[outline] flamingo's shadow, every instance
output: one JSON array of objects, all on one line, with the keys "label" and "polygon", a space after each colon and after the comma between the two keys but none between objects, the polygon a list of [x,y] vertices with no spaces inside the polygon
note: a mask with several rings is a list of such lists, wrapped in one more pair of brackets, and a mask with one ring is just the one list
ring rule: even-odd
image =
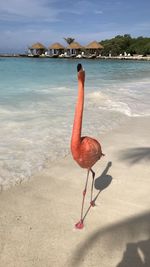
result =
[{"label": "flamingo's shadow", "polygon": [[107,174],[109,169],[112,165],[112,162],[108,162],[108,163],[102,174],[97,178],[95,180],[95,189],[99,190],[99,191],[95,197],[94,200],[94,204],[95,202],[96,201],[98,197],[101,192],[102,191],[107,188],[110,184],[112,180],[112,176]]},{"label": "flamingo's shadow", "polygon": [[109,169],[112,165],[112,162],[108,162],[108,163],[105,169],[101,175],[97,178],[95,180],[95,189],[99,190],[100,191],[101,191],[108,187],[110,184],[112,180],[112,176],[107,174],[107,173]]}]

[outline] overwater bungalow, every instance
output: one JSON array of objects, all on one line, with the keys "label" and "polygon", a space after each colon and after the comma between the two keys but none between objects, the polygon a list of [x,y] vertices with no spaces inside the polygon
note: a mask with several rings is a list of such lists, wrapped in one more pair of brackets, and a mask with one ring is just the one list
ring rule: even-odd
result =
[{"label": "overwater bungalow", "polygon": [[100,55],[103,48],[104,48],[101,44],[96,41],[94,41],[90,43],[86,46],[85,45],[86,53],[86,54],[98,56]]},{"label": "overwater bungalow", "polygon": [[54,56],[58,56],[62,54],[64,54],[65,50],[65,47],[59,43],[55,43],[53,44],[48,47],[49,55]]},{"label": "overwater bungalow", "polygon": [[81,51],[85,48],[82,46],[77,42],[73,42],[66,48],[70,56],[76,56],[81,53]]},{"label": "overwater bungalow", "polygon": [[29,46],[29,50],[32,56],[39,56],[43,54],[45,54],[45,52],[47,49],[43,44],[39,43],[37,43],[33,44],[30,48]]}]

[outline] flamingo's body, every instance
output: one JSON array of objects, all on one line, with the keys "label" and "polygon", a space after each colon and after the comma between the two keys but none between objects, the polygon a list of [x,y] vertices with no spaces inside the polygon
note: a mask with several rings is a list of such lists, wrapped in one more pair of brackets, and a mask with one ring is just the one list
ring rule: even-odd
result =
[{"label": "flamingo's body", "polygon": [[92,201],[92,197],[94,178],[95,174],[92,169],[92,166],[104,155],[102,152],[100,143],[96,140],[92,138],[87,136],[81,138],[82,122],[84,103],[84,89],[85,73],[82,68],[81,64],[78,64],[78,98],[76,106],[72,135],[71,144],[71,150],[74,160],[78,163],[80,167],[88,169],[88,173],[85,188],[83,192],[83,199],[81,213],[81,220],[76,225],[76,227],[80,229],[83,228],[83,211],[84,199],[86,192],[87,185],[89,173],[91,170],[93,177],[93,179],[91,191],[91,205],[93,205]]},{"label": "flamingo's body", "polygon": [[92,167],[100,158],[102,156],[101,147],[98,141],[90,137],[85,136],[80,138],[80,145],[76,148],[72,146],[72,153],[74,160],[78,163],[80,167],[85,168],[90,170]]}]

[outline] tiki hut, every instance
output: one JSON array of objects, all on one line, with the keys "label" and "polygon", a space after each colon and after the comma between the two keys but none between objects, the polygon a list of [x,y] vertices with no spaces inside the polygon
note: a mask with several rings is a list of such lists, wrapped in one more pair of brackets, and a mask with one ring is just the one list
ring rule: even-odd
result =
[{"label": "tiki hut", "polygon": [[95,54],[96,56],[100,54],[101,50],[104,48],[101,44],[96,41],[94,41],[90,43],[85,47],[87,52],[89,53],[87,54]]},{"label": "tiki hut", "polygon": [[43,54],[43,52],[44,54],[46,50],[47,50],[45,46],[43,44],[39,43],[36,43],[32,45],[29,49],[29,51],[30,51],[32,55],[38,56]]},{"label": "tiki hut", "polygon": [[50,55],[59,55],[64,53],[65,49],[65,47],[59,43],[55,43],[51,45],[48,47],[48,48]]},{"label": "tiki hut", "polygon": [[75,55],[75,56],[79,54],[83,48],[83,46],[82,46],[77,42],[73,42],[67,47],[67,51],[68,50],[70,55]]}]

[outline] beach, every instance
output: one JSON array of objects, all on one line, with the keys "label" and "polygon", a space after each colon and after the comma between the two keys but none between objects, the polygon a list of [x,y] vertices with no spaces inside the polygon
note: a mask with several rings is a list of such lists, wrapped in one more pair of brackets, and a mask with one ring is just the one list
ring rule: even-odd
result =
[{"label": "beach", "polygon": [[86,176],[86,170],[79,167],[74,161],[70,152],[70,143],[77,92],[77,73],[76,68],[79,61],[74,59],[73,61],[52,59],[5,58],[0,60],[0,121],[1,125],[0,140],[0,266],[11,267],[73,267],[77,266],[90,267],[100,266],[105,267],[150,266],[149,254],[150,244],[149,181],[150,173],[149,163],[150,159],[149,134],[150,103],[149,80],[150,67],[149,62],[113,61],[96,61],[80,60],[86,71],[85,96],[82,136],[87,135],[95,138],[101,143],[104,156],[93,167],[95,174],[94,193],[95,207],[89,207],[90,198],[91,176],[89,181],[85,204],[84,229],[80,230],[75,229],[75,224],[79,221],[82,197]]},{"label": "beach", "polygon": [[[104,156],[94,167],[96,173],[94,189],[94,193],[96,197],[96,206],[90,209],[84,221],[85,226],[83,230],[76,230],[74,225],[79,219],[82,194],[86,176],[86,171],[82,169],[74,162],[70,153],[64,158],[50,162],[46,168],[41,170],[28,181],[0,193],[0,260],[1,266],[18,267],[58,267],[62,266],[69,267],[82,266],[90,267],[100,266],[104,267],[145,266],[150,266],[150,258],[149,254],[150,246],[150,214],[149,210],[150,202],[150,197],[149,192],[150,184],[149,180],[150,174],[149,162],[150,158],[149,135],[150,130],[149,121],[149,116],[145,117],[129,117],[124,121],[106,133],[101,134],[98,138],[102,145]],[[85,204],[87,209],[89,205],[90,192],[88,192]],[[89,181],[89,190],[91,181]]]},{"label": "beach", "polygon": [[93,1],[27,0],[1,0],[0,5],[0,29],[1,33],[0,52],[0,267],[150,267],[150,105],[150,1],[125,1]]}]

